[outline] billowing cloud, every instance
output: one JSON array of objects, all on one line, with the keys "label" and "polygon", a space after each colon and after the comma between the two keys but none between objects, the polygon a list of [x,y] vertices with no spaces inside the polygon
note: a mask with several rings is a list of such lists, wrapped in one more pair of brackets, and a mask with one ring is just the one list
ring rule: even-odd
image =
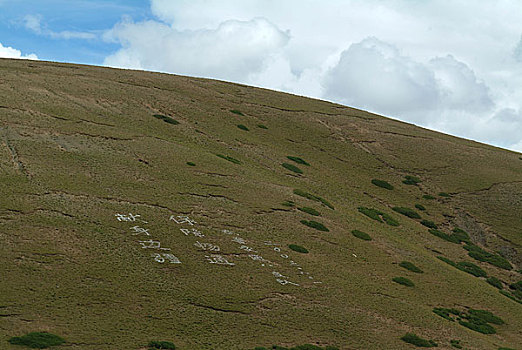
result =
[{"label": "billowing cloud", "polygon": [[215,29],[189,30],[180,31],[164,23],[153,21],[147,21],[136,23],[125,19],[105,35],[106,39],[118,42],[123,46],[120,50],[106,58],[105,64],[110,66],[138,68],[237,81],[246,81],[250,75],[260,72],[264,67],[264,62],[272,55],[278,52],[288,43],[290,36],[262,17],[247,21],[229,20],[222,23]]},{"label": "billowing cloud", "polygon": [[34,54],[24,55],[23,56],[21,51],[13,48],[11,47],[4,47],[0,42],[0,57],[2,58],[6,58],[25,59],[38,60],[38,57]]},{"label": "billowing cloud", "polygon": [[239,3],[233,0],[150,0],[153,20],[136,23],[129,19],[123,20],[105,35],[105,39],[121,44],[121,48],[104,60],[106,65],[168,72],[228,80],[326,99],[369,110],[437,130],[510,148],[520,149],[522,138],[515,130],[520,130],[522,91],[522,41],[518,24],[522,3],[517,0],[503,0],[503,6],[485,1],[477,2],[472,8],[466,0],[456,0],[451,2],[398,0],[386,2],[379,0],[330,0],[327,5],[311,0],[246,0]]},{"label": "billowing cloud", "polygon": [[428,67],[402,55],[397,48],[375,38],[371,37],[352,45],[346,50],[341,53],[339,61],[326,75],[324,84],[326,96],[333,100],[340,101],[349,105],[395,116],[400,115],[404,112],[419,112],[423,110],[436,108],[440,98],[434,73]]},{"label": "billowing cloud", "polygon": [[519,41],[514,50],[513,55],[516,61],[521,62],[522,62],[522,36]]},{"label": "billowing cloud", "polygon": [[88,32],[70,31],[63,31],[57,32],[53,31],[42,25],[41,20],[41,16],[37,15],[26,15],[24,18],[24,26],[28,29],[39,35],[43,35],[49,37],[53,39],[95,39],[96,35],[92,33]]}]

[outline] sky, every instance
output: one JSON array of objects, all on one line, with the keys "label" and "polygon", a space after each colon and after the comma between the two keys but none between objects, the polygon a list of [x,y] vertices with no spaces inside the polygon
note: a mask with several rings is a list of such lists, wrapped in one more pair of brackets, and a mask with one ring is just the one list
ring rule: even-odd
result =
[{"label": "sky", "polygon": [[35,59],[155,71],[218,79],[273,89],[335,102],[369,111],[446,133],[522,152],[522,1],[518,0],[322,0],[91,0],[0,0],[0,57]]}]

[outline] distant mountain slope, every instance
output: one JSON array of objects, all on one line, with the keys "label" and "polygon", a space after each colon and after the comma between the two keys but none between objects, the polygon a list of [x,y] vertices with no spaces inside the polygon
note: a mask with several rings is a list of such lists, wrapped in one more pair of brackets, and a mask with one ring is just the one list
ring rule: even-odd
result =
[{"label": "distant mountain slope", "polygon": [[306,343],[349,349],[407,349],[416,347],[400,339],[408,332],[437,343],[439,348],[492,349],[522,345],[522,154],[449,136],[344,106],[277,92],[217,81],[162,74],[66,64],[1,59],[0,68],[0,348],[18,349],[7,340],[27,333],[45,331],[62,336],[68,349],[146,349],[150,340],[171,340],[180,349],[252,349],[276,344],[289,347]]}]

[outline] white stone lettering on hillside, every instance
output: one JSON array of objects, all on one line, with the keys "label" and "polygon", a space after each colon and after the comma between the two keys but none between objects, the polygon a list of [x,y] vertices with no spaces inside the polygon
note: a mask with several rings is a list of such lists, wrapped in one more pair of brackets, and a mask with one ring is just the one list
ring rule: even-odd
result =
[{"label": "white stone lettering on hillside", "polygon": [[170,250],[170,248],[162,248],[161,245],[160,241],[148,240],[146,241],[139,241],[139,242],[142,246],[143,249],[157,249],[166,250]]},{"label": "white stone lettering on hillside", "polygon": [[142,233],[148,236],[150,236],[149,229],[147,229],[137,226],[135,226],[130,229],[133,230],[135,232],[134,235],[137,235]]},{"label": "white stone lettering on hillside", "polygon": [[[152,256],[156,262],[163,264],[167,259],[170,263],[177,264],[181,264],[179,258],[172,254],[162,253],[153,253]],[[166,251],[170,251],[170,248],[161,247],[161,242],[156,240],[149,239],[144,241],[137,241],[142,247],[144,249],[156,249]],[[115,216],[119,222],[135,222],[142,215],[129,213],[130,214],[122,214],[118,213],[113,215]],[[134,236],[142,234],[146,236],[152,236],[148,228],[135,225],[135,226],[128,228],[135,233],[133,233]],[[139,221],[143,223],[148,224],[148,222],[140,219]]]},{"label": "white stone lettering on hillside", "polygon": [[176,222],[178,224],[188,224],[192,226],[197,223],[196,221],[192,220],[187,216],[179,215],[177,216],[171,215],[169,220]]},{"label": "white stone lettering on hillside", "polygon": [[205,235],[200,231],[194,228],[190,230],[188,229],[183,228],[179,230],[184,233],[187,236],[192,235],[196,237],[205,237]]},{"label": "white stone lettering on hillside", "polygon": [[127,222],[132,221],[132,222],[136,221],[137,218],[141,216],[139,214],[135,215],[131,214],[133,213],[125,214],[120,214],[118,213],[114,215],[116,216],[118,221],[123,222],[121,221]]},{"label": "white stone lettering on hillside", "polygon": [[213,255],[208,256],[204,256],[206,257],[210,264],[214,264],[223,265],[234,266],[235,264],[231,262],[229,262],[226,258],[221,255],[211,254]]},{"label": "white stone lettering on hillside", "polygon": [[220,247],[211,243],[202,243],[198,241],[193,245],[203,250],[214,251],[218,252],[220,251]]}]

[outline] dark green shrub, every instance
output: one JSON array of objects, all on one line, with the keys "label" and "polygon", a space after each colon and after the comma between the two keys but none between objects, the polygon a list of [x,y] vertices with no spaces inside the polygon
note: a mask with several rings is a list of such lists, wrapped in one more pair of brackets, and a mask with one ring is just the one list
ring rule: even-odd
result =
[{"label": "dark green shrub", "polygon": [[238,128],[245,131],[249,131],[249,128],[246,126],[242,124],[237,125]]},{"label": "dark green shrub", "polygon": [[417,219],[421,219],[421,217],[417,212],[412,209],[404,207],[394,207],[391,209],[397,212],[410,218]]},{"label": "dark green shrub", "polygon": [[258,124],[257,127],[263,129],[268,129],[268,127],[262,124]]},{"label": "dark green shrub", "polygon": [[467,311],[471,317],[469,318],[471,319],[474,317],[483,320],[484,322],[493,324],[497,325],[501,325],[505,323],[500,317],[496,316],[492,313],[490,311],[484,310],[471,309]]},{"label": "dark green shrub", "polygon": [[197,165],[193,162],[187,162],[186,164],[190,166],[195,166]]},{"label": "dark green shrub", "polygon": [[478,323],[462,320],[458,322],[463,326],[475,331],[478,332],[485,334],[495,334],[496,332],[495,328],[490,325],[486,323],[482,324],[478,324]]},{"label": "dark green shrub", "polygon": [[[516,349],[504,347],[499,347],[498,350],[516,350]],[[521,157],[520,159],[522,159]]]},{"label": "dark green shrub", "polygon": [[221,158],[226,160],[235,164],[239,164],[242,163],[238,160],[232,157],[220,154],[217,154],[217,156]]},{"label": "dark green shrub", "polygon": [[498,278],[491,276],[492,277],[488,277],[486,281],[491,285],[500,290],[504,288],[503,287],[502,283]]},{"label": "dark green shrub", "polygon": [[309,214],[314,216],[318,216],[322,215],[316,210],[312,208],[308,207],[304,207],[300,208],[296,208],[301,211]]},{"label": "dark green shrub", "polygon": [[413,287],[414,285],[414,283],[410,280],[404,277],[395,277],[391,280],[399,284],[409,287]]},{"label": "dark green shrub", "polygon": [[365,215],[374,220],[378,221],[382,223],[383,221],[380,216],[382,213],[381,211],[371,208],[363,207],[359,207],[358,210],[361,213]]},{"label": "dark green shrub", "polygon": [[432,221],[426,220],[422,220],[420,223],[425,226],[429,228],[436,229],[438,228],[437,224]]},{"label": "dark green shrub", "polygon": [[353,230],[351,231],[353,235],[354,236],[363,240],[367,241],[371,241],[372,239],[367,233],[357,230]]},{"label": "dark green shrub", "polygon": [[290,244],[288,247],[292,250],[301,253],[305,253],[305,254],[309,252],[308,249],[305,248],[301,246],[294,244]]},{"label": "dark green shrub", "polygon": [[519,281],[514,283],[513,283],[509,285],[510,289],[515,290],[522,291],[522,280]]},{"label": "dark green shrub", "polygon": [[323,204],[333,210],[334,208],[332,204],[331,204],[326,200],[322,198],[298,189],[294,189],[293,193],[295,194],[311,200],[319,202]]},{"label": "dark green shrub", "polygon": [[306,165],[306,166],[310,166],[310,164],[303,159],[299,157],[291,156],[287,156],[288,159],[293,161],[299,164]]},{"label": "dark green shrub", "polygon": [[403,337],[399,338],[405,342],[412,344],[418,347],[437,347],[437,344],[432,340],[428,340],[421,338],[416,335],[412,333],[408,333],[403,336]]},{"label": "dark green shrub", "polygon": [[435,197],[431,195],[424,195],[421,197],[427,200],[431,200],[435,199]]},{"label": "dark green shrub", "polygon": [[442,197],[450,197],[450,194],[449,194],[445,192],[440,192],[438,195]]},{"label": "dark green shrub", "polygon": [[162,120],[167,123],[174,125],[180,124],[179,123],[179,122],[170,117],[163,115],[157,114],[155,114],[152,116],[158,119]]},{"label": "dark green shrub", "polygon": [[455,309],[445,308],[434,308],[432,311],[436,314],[450,321],[454,321],[454,318],[450,315],[460,316],[461,314],[461,312]]},{"label": "dark green shrub", "polygon": [[376,179],[372,179],[371,182],[373,184],[376,186],[389,190],[393,190],[394,188],[394,186],[383,180]]},{"label": "dark green shrub", "polygon": [[425,211],[426,209],[423,205],[419,204],[415,204],[415,208],[419,209],[417,210]]},{"label": "dark green shrub", "polygon": [[148,344],[148,346],[150,350],[155,349],[164,349],[175,350],[176,347],[174,346],[176,345],[171,342],[167,341],[150,341]]},{"label": "dark green shrub", "polygon": [[518,303],[522,304],[522,298],[518,297],[520,298],[514,297],[516,296],[504,290],[500,290],[500,293],[514,301]]},{"label": "dark green shrub", "polygon": [[374,208],[360,207],[359,206],[358,211],[374,220],[381,222],[385,222],[389,225],[394,226],[399,226],[399,223],[394,218],[387,214]]},{"label": "dark green shrub", "polygon": [[470,242],[470,238],[467,232],[459,228],[454,228],[453,231],[453,236],[455,236],[459,241],[468,243]]},{"label": "dark green shrub", "polygon": [[290,207],[294,207],[295,206],[295,202],[293,201],[288,200],[281,203],[284,206]]},{"label": "dark green shrub", "polygon": [[513,267],[508,260],[498,255],[490,253],[477,246],[470,243],[463,247],[468,251],[468,255],[473,258],[479,261],[486,262],[497,267],[508,270],[512,270]]},{"label": "dark green shrub", "polygon": [[298,174],[303,174],[303,171],[299,168],[296,166],[292,164],[286,163],[282,163],[281,165],[288,170],[289,170]]},{"label": "dark green shrub", "polygon": [[456,243],[457,244],[461,242],[457,239],[457,238],[452,235],[449,235],[441,231],[434,229],[429,229],[428,232],[436,236],[452,243]]},{"label": "dark green shrub", "polygon": [[463,261],[456,263],[456,267],[460,270],[468,273],[473,275],[477,277],[487,277],[487,273],[478,266],[470,262]]},{"label": "dark green shrub", "polygon": [[460,349],[464,348],[463,347],[460,343],[460,340],[450,340],[450,344],[454,347]]},{"label": "dark green shrub", "polygon": [[422,181],[417,177],[409,175],[408,174],[402,182],[407,185],[416,185]]},{"label": "dark green shrub", "polygon": [[382,213],[381,216],[385,223],[391,226],[398,226],[400,225],[398,221],[396,220],[391,216],[385,213]]},{"label": "dark green shrub", "polygon": [[232,109],[234,110],[230,110],[230,112],[241,116],[244,116],[244,114],[240,111],[236,109]]},{"label": "dark green shrub", "polygon": [[32,332],[20,337],[13,337],[8,340],[9,343],[15,345],[21,345],[26,346],[32,348],[43,349],[48,348],[52,346],[57,346],[65,343],[65,340],[59,336],[50,333],[44,332]]},{"label": "dark green shrub", "polygon": [[413,263],[406,261],[402,261],[399,265],[399,266],[404,268],[410,271],[417,273],[423,273],[423,271],[415,265]]},{"label": "dark green shrub", "polygon": [[438,259],[454,267],[458,266],[457,265],[455,262],[447,258],[441,256],[437,256]]},{"label": "dark green shrub", "polygon": [[300,222],[305,225],[320,231],[324,231],[327,232],[330,230],[322,224],[318,222],[311,220],[312,221],[302,220]]}]

